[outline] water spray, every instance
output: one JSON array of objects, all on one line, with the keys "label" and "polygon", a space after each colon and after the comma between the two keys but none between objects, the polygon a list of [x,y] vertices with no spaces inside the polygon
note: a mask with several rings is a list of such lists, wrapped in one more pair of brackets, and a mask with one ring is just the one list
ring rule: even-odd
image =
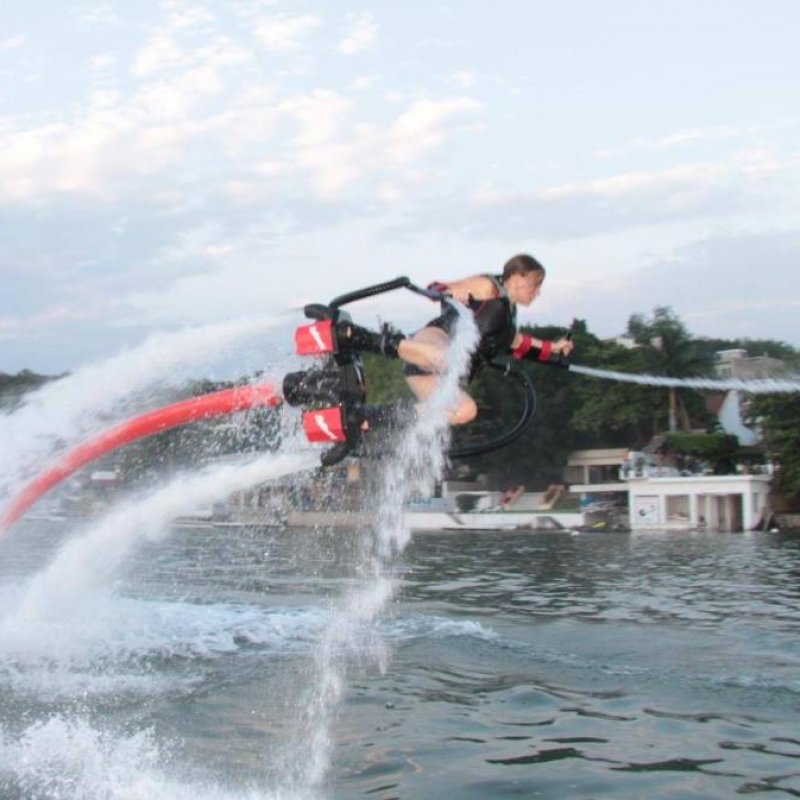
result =
[{"label": "water spray", "polygon": [[41,473],[22,490],[0,516],[0,535],[11,527],[40,497],[84,466],[102,456],[124,445],[188,423],[249,409],[275,406],[282,402],[270,384],[237,387],[179,402],[142,415],[113,428],[69,451],[47,470]]},{"label": "water spray", "polygon": [[800,378],[773,378],[746,380],[740,379],[715,379],[699,377],[685,378],[628,373],[601,369],[571,364],[569,370],[575,373],[595,378],[655,387],[672,388],[687,388],[691,389],[723,392],[736,390],[754,394],[792,393],[800,391]]}]

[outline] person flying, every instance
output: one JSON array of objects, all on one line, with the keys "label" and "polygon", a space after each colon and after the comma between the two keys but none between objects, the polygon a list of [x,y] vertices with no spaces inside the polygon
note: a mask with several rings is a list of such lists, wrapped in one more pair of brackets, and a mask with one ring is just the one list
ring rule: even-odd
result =
[{"label": "person flying", "polygon": [[[480,274],[458,280],[434,283],[427,287],[466,305],[472,311],[479,334],[479,341],[471,359],[468,380],[472,380],[488,362],[499,356],[510,355],[514,358],[546,362],[568,357],[575,345],[569,337],[554,341],[537,339],[516,329],[516,309],[518,305],[530,306],[540,294],[546,273],[544,267],[530,255],[520,254],[508,259],[500,275]],[[403,360],[406,382],[420,405],[437,389],[440,374],[446,369],[450,341],[459,313],[452,303],[442,302],[442,313],[410,337],[385,325],[379,333],[343,320],[337,327],[339,346],[362,352],[371,352]],[[448,424],[461,425],[475,420],[478,413],[476,401],[462,388],[457,403],[448,413]]]}]

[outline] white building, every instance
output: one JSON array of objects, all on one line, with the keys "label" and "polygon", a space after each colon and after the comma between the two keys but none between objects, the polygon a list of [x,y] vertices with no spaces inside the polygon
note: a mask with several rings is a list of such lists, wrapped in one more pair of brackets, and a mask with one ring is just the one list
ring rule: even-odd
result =
[{"label": "white building", "polygon": [[570,491],[581,495],[582,499],[599,496],[625,496],[627,501],[629,525],[632,530],[700,530],[733,531],[750,530],[760,526],[770,513],[769,500],[770,476],[766,474],[746,475],[681,475],[677,469],[657,463],[657,458],[645,453],[627,451],[622,449],[576,451],[570,455],[565,477],[570,484]]},{"label": "white building", "polygon": [[[714,367],[715,375],[722,379],[755,380],[767,378],[779,372],[785,365],[783,361],[766,356],[749,357],[745,349],[737,348],[717,352]],[[725,432],[736,436],[741,446],[753,446],[761,440],[758,431],[745,425],[747,399],[737,390],[727,392],[717,412],[719,423]]]},{"label": "white building", "polygon": [[630,526],[632,530],[697,530],[738,531],[756,529],[769,516],[769,501],[770,475],[703,475],[663,477],[635,477],[628,480]]}]

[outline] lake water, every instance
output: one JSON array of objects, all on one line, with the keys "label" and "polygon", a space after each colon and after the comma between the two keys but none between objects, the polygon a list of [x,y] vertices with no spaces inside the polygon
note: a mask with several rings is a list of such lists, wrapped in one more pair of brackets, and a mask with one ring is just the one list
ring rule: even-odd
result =
[{"label": "lake water", "polygon": [[26,522],[0,543],[0,796],[3,800],[55,798],[89,800],[241,800],[293,798],[493,798],[729,798],[741,795],[800,796],[800,534],[683,534],[446,533],[417,535],[393,566],[395,596],[376,620],[358,620],[359,592],[386,591],[385,583],[364,567],[365,532],[219,528],[178,529],[166,540],[141,546],[112,578],[61,577],[44,604],[30,601],[30,576],[40,572],[62,537],[58,524]]}]

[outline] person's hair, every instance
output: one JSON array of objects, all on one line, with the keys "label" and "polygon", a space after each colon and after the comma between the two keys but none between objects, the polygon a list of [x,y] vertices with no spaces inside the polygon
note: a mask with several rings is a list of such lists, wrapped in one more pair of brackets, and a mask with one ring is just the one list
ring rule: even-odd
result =
[{"label": "person's hair", "polygon": [[546,273],[545,269],[536,259],[529,255],[525,254],[519,254],[508,260],[504,266],[502,276],[504,281],[514,275],[520,275],[525,276],[531,273],[539,273],[543,280]]}]

